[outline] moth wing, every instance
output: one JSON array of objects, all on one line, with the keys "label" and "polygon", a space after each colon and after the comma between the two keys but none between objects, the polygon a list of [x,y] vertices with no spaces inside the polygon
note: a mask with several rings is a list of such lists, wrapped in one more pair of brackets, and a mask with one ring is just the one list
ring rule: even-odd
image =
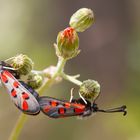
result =
[{"label": "moth wing", "polygon": [[66,117],[75,116],[82,115],[85,109],[85,106],[79,104],[71,103],[67,101],[60,100],[53,98],[48,97],[46,96],[42,96],[44,97],[40,97],[38,100],[40,107],[41,111],[48,116],[53,118],[57,118]]},{"label": "moth wing", "polygon": [[34,115],[39,113],[40,109],[39,103],[38,102],[34,96],[23,86],[19,83],[17,79],[9,72],[5,70],[2,73],[1,71],[1,76],[0,74],[1,80],[3,84],[6,88],[12,100],[17,107],[22,111],[27,114],[29,114]]}]

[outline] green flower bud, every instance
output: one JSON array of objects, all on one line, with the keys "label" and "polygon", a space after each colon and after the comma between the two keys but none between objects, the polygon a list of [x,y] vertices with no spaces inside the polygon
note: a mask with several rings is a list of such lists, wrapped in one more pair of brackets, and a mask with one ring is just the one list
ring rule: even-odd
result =
[{"label": "green flower bud", "polygon": [[28,76],[27,80],[27,84],[33,88],[33,89],[37,89],[42,86],[43,82],[43,77],[36,72],[31,72]]},{"label": "green flower bud", "polygon": [[19,74],[23,75],[27,75],[27,74],[31,72],[29,71],[31,71],[33,67],[33,63],[31,59],[26,55],[21,54],[19,55],[18,55],[12,58],[11,61],[11,66],[15,69],[16,69]]},{"label": "green flower bud", "polygon": [[57,46],[56,51],[58,52],[56,52],[59,56],[64,58],[65,59],[69,59],[74,57],[78,55],[79,51],[78,49],[79,47],[79,40],[78,36],[76,32],[73,28],[69,27],[60,32],[59,33],[57,37]]},{"label": "green flower bud", "polygon": [[87,8],[82,8],[80,9],[73,14],[70,19],[70,23],[69,21],[70,26],[74,28],[77,32],[82,32],[84,31],[92,25],[95,19],[94,20],[94,15],[92,10]]},{"label": "green flower bud", "polygon": [[79,91],[83,97],[87,99],[91,99],[95,100],[98,96],[100,92],[100,86],[98,82],[90,79],[88,80],[83,81],[82,85],[80,87]]}]

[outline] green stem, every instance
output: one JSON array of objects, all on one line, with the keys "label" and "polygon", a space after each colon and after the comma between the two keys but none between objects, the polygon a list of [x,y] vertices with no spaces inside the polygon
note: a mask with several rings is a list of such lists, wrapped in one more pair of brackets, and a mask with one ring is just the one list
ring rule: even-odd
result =
[{"label": "green stem", "polygon": [[[23,127],[24,127],[25,123],[27,120],[28,119],[27,115],[26,115],[22,113],[19,117],[19,119],[18,119],[14,128],[12,131],[11,136],[10,134],[9,140],[17,140],[20,134]],[[46,90],[53,82],[58,75],[63,71],[66,61],[66,60],[62,58],[58,60],[57,69],[56,71],[50,80],[49,80],[37,91],[41,94],[43,94],[44,90]]]},{"label": "green stem", "polygon": [[9,140],[17,140],[24,125],[27,120],[27,116],[26,115],[22,113],[21,115],[20,113],[20,115],[13,130],[10,136]]},{"label": "green stem", "polygon": [[64,67],[66,63],[67,60],[63,58],[60,58],[58,61],[56,68],[56,71],[51,78],[51,79],[48,80],[41,88],[40,93],[39,91],[40,95],[43,94],[44,91],[54,82],[55,78],[61,74],[64,69]]},{"label": "green stem", "polygon": [[66,75],[63,71],[61,74],[61,75],[64,79],[69,81],[79,86],[83,83],[81,81],[76,79],[75,76]]}]

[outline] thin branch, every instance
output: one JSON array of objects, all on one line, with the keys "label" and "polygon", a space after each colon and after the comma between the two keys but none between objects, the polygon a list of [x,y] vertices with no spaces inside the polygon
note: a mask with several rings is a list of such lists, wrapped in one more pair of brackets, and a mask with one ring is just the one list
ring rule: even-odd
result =
[{"label": "thin branch", "polygon": [[[61,75],[64,79],[69,81],[79,86],[83,83],[81,81],[76,79],[78,77],[67,75],[63,72],[62,71]],[[79,75],[78,74],[78,76],[79,76]]]}]

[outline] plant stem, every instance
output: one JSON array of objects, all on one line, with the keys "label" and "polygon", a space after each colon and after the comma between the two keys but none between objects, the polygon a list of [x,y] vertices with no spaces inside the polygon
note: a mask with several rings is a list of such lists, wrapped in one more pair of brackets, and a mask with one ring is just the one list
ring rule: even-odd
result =
[{"label": "plant stem", "polygon": [[[19,118],[16,123],[14,129],[13,129],[11,134],[9,138],[9,140],[17,140],[20,134],[23,127],[24,127],[25,123],[26,122],[28,118],[27,115],[26,115],[22,113],[23,114],[20,114]],[[58,60],[57,69],[56,71],[50,80],[49,80],[37,91],[41,94],[39,95],[43,94],[43,93],[53,82],[58,75],[63,71],[66,61],[66,60],[62,58]]]},{"label": "plant stem", "polygon": [[83,83],[81,81],[76,79],[75,76],[66,75],[63,71],[61,74],[61,75],[64,79],[69,81],[79,86]]},{"label": "plant stem", "polygon": [[64,67],[66,63],[67,60],[63,58],[59,58],[56,68],[56,71],[51,78],[51,79],[48,80],[41,88],[40,93],[39,91],[40,95],[43,94],[44,91],[54,82],[55,78],[61,74],[64,69]]},{"label": "plant stem", "polygon": [[21,113],[19,117],[13,130],[9,138],[9,140],[17,140],[24,125],[27,120],[27,116],[25,114]]}]

